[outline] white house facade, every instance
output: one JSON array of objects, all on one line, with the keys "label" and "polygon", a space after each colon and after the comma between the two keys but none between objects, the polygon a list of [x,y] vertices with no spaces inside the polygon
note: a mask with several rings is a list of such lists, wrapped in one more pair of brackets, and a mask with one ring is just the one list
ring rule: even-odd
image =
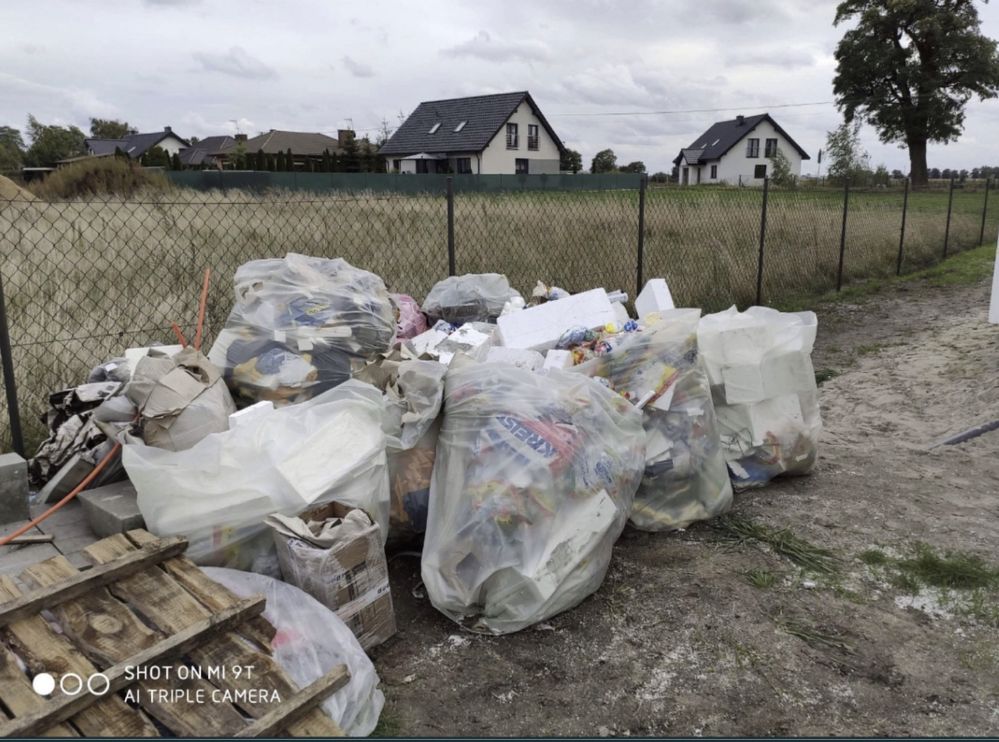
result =
[{"label": "white house facade", "polygon": [[778,150],[787,158],[792,175],[800,176],[802,161],[811,158],[767,113],[749,117],[740,116],[730,121],[717,122],[673,160],[678,169],[679,182],[683,185],[714,184],[761,186],[766,178],[773,175],[773,155]]},{"label": "white house facade", "polygon": [[410,116],[379,151],[386,158],[389,171],[414,174],[447,172],[458,174],[558,174],[564,147],[527,91],[513,93],[424,102]]}]

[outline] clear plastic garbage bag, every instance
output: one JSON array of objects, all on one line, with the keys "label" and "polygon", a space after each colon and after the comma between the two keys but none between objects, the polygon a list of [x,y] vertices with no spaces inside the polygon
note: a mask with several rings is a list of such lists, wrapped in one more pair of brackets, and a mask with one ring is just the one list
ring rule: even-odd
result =
[{"label": "clear plastic garbage bag", "polygon": [[507,301],[521,294],[511,287],[505,275],[493,273],[483,273],[448,277],[436,283],[426,297],[421,309],[433,320],[442,319],[454,325],[474,321],[487,322],[494,321],[502,312]]}]

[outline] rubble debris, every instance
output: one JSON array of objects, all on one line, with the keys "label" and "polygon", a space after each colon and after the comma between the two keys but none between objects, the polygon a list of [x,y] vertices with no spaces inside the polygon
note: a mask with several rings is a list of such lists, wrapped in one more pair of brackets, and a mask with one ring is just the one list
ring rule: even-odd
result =
[{"label": "rubble debris", "polygon": [[136,489],[128,480],[80,492],[78,498],[83,506],[83,510],[92,531],[99,537],[104,537],[146,527],[138,506]]},{"label": "rubble debris", "polygon": [[271,515],[266,521],[272,530],[283,580],[303,590],[335,613],[349,628],[366,651],[388,640],[397,631],[389,584],[386,558],[379,527],[361,510],[333,503],[296,516]]},{"label": "rubble debris", "polygon": [[600,586],[610,561],[611,549],[625,525],[644,465],[644,438],[640,412],[601,384],[582,375],[554,371],[545,376],[509,366],[481,364],[465,360],[450,367],[446,379],[445,409],[431,488],[429,512],[421,573],[434,607],[473,631],[496,634],[517,631],[574,606]]}]

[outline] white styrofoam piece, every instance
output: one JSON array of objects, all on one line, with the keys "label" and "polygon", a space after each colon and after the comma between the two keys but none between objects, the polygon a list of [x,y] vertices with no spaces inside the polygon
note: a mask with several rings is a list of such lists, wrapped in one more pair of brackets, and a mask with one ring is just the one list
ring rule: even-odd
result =
[{"label": "white styrofoam piece", "polygon": [[616,321],[617,315],[604,289],[598,288],[502,316],[498,320],[499,336],[503,346],[544,351],[554,347],[562,333],[571,328],[583,326],[589,329],[596,329]]},{"label": "white styrofoam piece", "polygon": [[989,322],[999,324],[999,249],[997,249],[993,280],[989,313],[988,318]]},{"label": "white styrofoam piece", "polygon": [[418,356],[428,353],[433,354],[439,344],[448,338],[447,334],[439,330],[430,329],[406,341],[409,346],[413,349]]},{"label": "white styrofoam piece", "polygon": [[635,301],[635,309],[640,319],[653,312],[663,312],[674,308],[675,306],[668,286],[662,277],[648,280]]},{"label": "white styrofoam piece", "polygon": [[628,298],[628,294],[626,292],[618,290],[619,291],[609,292],[608,295],[608,299],[613,303],[619,303],[623,304],[627,302]]},{"label": "white styrofoam piece", "polygon": [[250,406],[229,415],[229,428],[233,429],[240,425],[245,424],[250,421],[256,420],[273,412],[275,408],[272,401],[268,400],[262,400]]},{"label": "white styrofoam piece", "polygon": [[612,305],[615,311],[617,324],[622,325],[626,322],[631,319],[626,307],[623,303],[616,302],[612,302]]},{"label": "white styrofoam piece", "polygon": [[490,347],[485,362],[509,365],[532,371],[539,369],[545,361],[544,357],[538,352],[525,349],[509,348],[501,346]]},{"label": "white styrofoam piece", "polygon": [[718,428],[723,440],[731,436],[742,439],[746,445],[763,445],[768,433],[778,434],[803,425],[803,417],[799,397],[795,394],[788,394],[751,404],[717,405],[715,409]]},{"label": "white styrofoam piece", "polygon": [[766,357],[761,364],[746,364],[720,367],[726,404],[743,404],[754,403],[788,394],[812,391],[815,387],[814,371],[809,353],[798,351],[793,351]]},{"label": "white styrofoam piece", "polygon": [[147,355],[151,349],[171,357],[182,350],[182,345],[167,345],[130,348],[125,351],[125,357],[128,367],[130,375],[133,374],[139,360]]},{"label": "white styrofoam piece", "polygon": [[555,349],[547,351],[542,368],[545,370],[552,369],[563,370],[573,367],[573,361],[572,352],[568,350],[560,350]]}]

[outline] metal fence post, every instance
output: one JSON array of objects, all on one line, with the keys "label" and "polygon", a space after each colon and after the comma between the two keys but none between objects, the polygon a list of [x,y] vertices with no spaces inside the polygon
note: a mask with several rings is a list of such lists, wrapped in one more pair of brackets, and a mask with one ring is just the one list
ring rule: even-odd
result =
[{"label": "metal fence post", "polygon": [[25,450],[20,420],[8,323],[5,306],[5,296],[3,286],[2,273],[0,273],[0,354],[2,362],[2,368],[11,434],[12,447],[20,456],[25,457]]},{"label": "metal fence post", "polygon": [[638,236],[637,249],[637,265],[636,298],[643,288],[644,270],[645,215],[646,194],[647,182],[647,174],[640,175],[639,192]]},{"label": "metal fence post", "polygon": [[943,249],[943,258],[946,258],[948,253],[949,233],[951,221],[953,197],[954,185],[954,178],[950,179],[947,217],[946,220],[945,233]]},{"label": "metal fence post", "polygon": [[764,265],[765,239],[766,233],[769,185],[770,177],[764,177],[759,246],[759,250],[757,271],[756,292],[756,305],[762,305],[762,288]]},{"label": "metal fence post", "polygon": [[847,177],[844,184],[844,198],[840,249],[837,276],[837,282],[836,289],[838,293],[841,289],[842,283],[847,230],[847,226],[849,199],[849,181]]},{"label": "metal fence post", "polygon": [[909,191],[909,180],[907,177],[905,181],[903,207],[897,260],[896,275],[900,275],[902,266],[905,232]]},{"label": "metal fence post", "polygon": [[984,244],[984,238],[986,223],[990,182],[990,177],[986,177],[984,200],[981,223],[980,237],[978,242],[978,246]]},{"label": "metal fence post", "polygon": [[446,179],[447,213],[447,234],[448,256],[448,276],[456,276],[455,238],[454,237],[454,201],[453,178],[449,175]]}]

